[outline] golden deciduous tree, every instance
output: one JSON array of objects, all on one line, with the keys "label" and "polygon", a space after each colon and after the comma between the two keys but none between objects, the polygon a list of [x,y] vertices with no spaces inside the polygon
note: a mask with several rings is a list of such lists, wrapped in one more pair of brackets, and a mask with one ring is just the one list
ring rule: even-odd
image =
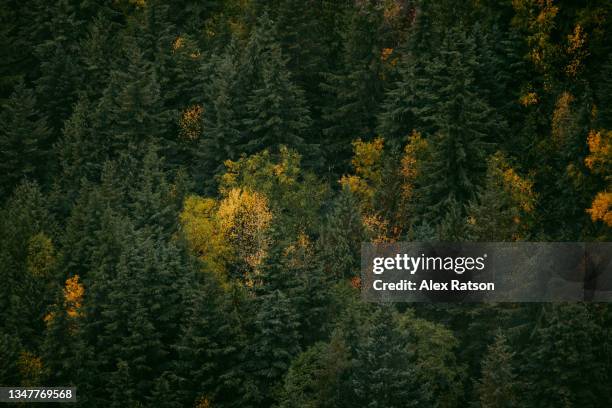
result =
[{"label": "golden deciduous tree", "polygon": [[612,187],[612,131],[602,130],[597,131],[593,130],[589,133],[587,141],[589,149],[589,154],[585,159],[585,164],[594,174],[601,175],[608,183],[608,190],[598,192],[592,202],[591,206],[587,211],[594,222],[598,221],[602,221],[607,225],[612,227]]},{"label": "golden deciduous tree", "polygon": [[552,119],[552,136],[553,140],[557,146],[563,146],[568,140],[568,139],[576,129],[575,120],[575,114],[572,105],[575,100],[574,96],[568,92],[563,92],[556,101],[555,108]]},{"label": "golden deciduous tree", "polygon": [[414,190],[417,179],[422,171],[421,166],[422,156],[427,153],[428,146],[428,142],[423,138],[419,132],[413,130],[408,143],[405,147],[403,156],[401,160],[401,166],[400,173],[402,177],[402,196],[403,206],[407,206],[414,197]]},{"label": "golden deciduous tree", "polygon": [[236,266],[241,273],[241,278],[248,282],[265,256],[269,243],[266,233],[272,221],[272,213],[269,207],[267,198],[263,194],[246,189],[234,188],[227,191],[227,195],[217,202],[213,199],[194,196],[189,197],[185,200],[184,207],[179,216],[183,232],[190,247],[212,272],[224,282],[228,277],[230,263]]},{"label": "golden deciduous tree", "polygon": [[79,281],[79,277],[80,276],[76,275],[72,277],[67,279],[63,290],[64,298],[64,303],[67,315],[70,317],[75,318],[81,316],[81,310],[83,302],[85,291],[83,284]]},{"label": "golden deciduous tree", "polygon": [[602,221],[608,226],[612,227],[612,193],[608,192],[599,192],[594,199],[591,206],[587,211],[590,215],[593,221]]},{"label": "golden deciduous tree", "polygon": [[213,199],[193,195],[186,197],[183,208],[179,216],[181,227],[190,248],[206,265],[207,269],[211,271],[222,280],[226,279],[227,271],[227,263],[231,257],[231,248],[223,235],[216,233],[219,229],[217,214],[218,203]]},{"label": "golden deciduous tree", "polygon": [[533,185],[533,181],[526,177],[519,175],[502,154],[499,152],[490,156],[484,189],[478,196],[477,200],[470,203],[468,210],[468,226],[473,238],[479,241],[516,241],[525,239],[525,233],[528,229],[527,221],[534,211],[537,197]]},{"label": "golden deciduous tree", "polygon": [[22,351],[19,356],[17,363],[17,367],[21,378],[21,386],[40,386],[40,381],[43,375],[43,363],[40,357],[28,351]]},{"label": "golden deciduous tree", "polygon": [[591,130],[588,136],[587,142],[589,150],[589,154],[585,160],[585,164],[593,173],[605,176],[610,176],[612,173],[612,131],[602,130],[597,131]]},{"label": "golden deciduous tree", "polygon": [[320,216],[319,211],[321,205],[328,193],[328,186],[311,173],[301,169],[301,157],[296,151],[280,145],[278,153],[273,154],[266,150],[250,156],[245,156],[236,161],[225,161],[226,171],[220,179],[220,192],[226,197],[232,189],[255,191],[267,198],[269,207],[275,218],[275,227],[282,230],[286,235],[295,236],[301,231],[314,232]]},{"label": "golden deciduous tree", "polygon": [[340,180],[340,184],[349,188],[351,192],[359,198],[364,211],[371,212],[374,210],[374,196],[376,191],[379,187],[382,180],[384,139],[380,137],[370,142],[365,142],[358,138],[353,144],[354,155],[351,162],[355,174],[351,175],[344,175]]},{"label": "golden deciduous tree", "polygon": [[382,242],[397,239],[408,227],[415,199],[415,189],[418,179],[422,172],[421,166],[429,153],[427,142],[417,130],[412,132],[401,156],[384,152],[384,139],[379,137],[370,142],[365,142],[359,139],[353,142],[354,154],[352,161],[354,174],[346,175],[340,179],[340,184],[350,190],[359,200],[362,212],[362,222],[370,232],[374,241]]},{"label": "golden deciduous tree", "polygon": [[189,107],[184,110],[181,115],[179,121],[180,133],[181,137],[187,140],[193,141],[199,139],[202,133],[202,122],[203,106],[195,104]]},{"label": "golden deciduous tree", "polygon": [[272,220],[272,214],[269,208],[268,201],[264,195],[257,192],[235,188],[229,191],[227,196],[220,202],[217,215],[221,232],[234,248],[238,257],[246,263],[251,270],[246,273],[252,272],[258,267],[265,256],[269,244],[269,240],[266,234]]}]

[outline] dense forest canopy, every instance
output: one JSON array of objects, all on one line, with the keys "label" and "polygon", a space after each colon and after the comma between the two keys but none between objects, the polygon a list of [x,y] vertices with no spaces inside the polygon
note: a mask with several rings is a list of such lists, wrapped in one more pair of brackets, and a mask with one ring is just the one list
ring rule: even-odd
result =
[{"label": "dense forest canopy", "polygon": [[435,241],[609,241],[612,237],[612,1],[532,0],[111,0],[2,0],[0,12],[0,386],[74,385],[82,407],[484,407],[612,407],[612,308],[604,304],[571,304],[377,305],[360,300],[360,242]]}]

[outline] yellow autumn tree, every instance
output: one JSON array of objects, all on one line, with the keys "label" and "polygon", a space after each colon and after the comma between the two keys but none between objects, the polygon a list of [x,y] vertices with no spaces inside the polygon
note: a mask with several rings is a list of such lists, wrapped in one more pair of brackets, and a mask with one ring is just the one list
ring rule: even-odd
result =
[{"label": "yellow autumn tree", "polygon": [[610,177],[612,174],[612,131],[602,130],[597,131],[591,130],[587,138],[587,142],[589,150],[589,154],[585,159],[585,165],[595,174]]},{"label": "yellow autumn tree", "polygon": [[22,351],[17,361],[17,367],[21,380],[21,385],[26,387],[31,386],[39,386],[43,376],[43,363],[40,357],[28,351]]},{"label": "yellow autumn tree", "polygon": [[349,189],[359,200],[362,212],[362,222],[369,231],[375,242],[394,241],[404,233],[410,222],[411,210],[414,205],[416,185],[421,173],[422,163],[426,161],[429,151],[427,142],[418,131],[413,131],[409,138],[408,142],[401,154],[385,153],[384,146],[384,139],[379,137],[370,142],[365,142],[359,139],[353,142],[354,155],[351,163],[354,170],[353,174],[343,176],[340,180],[340,184]]},{"label": "yellow autumn tree", "polygon": [[180,133],[181,137],[187,140],[192,141],[199,139],[202,133],[202,122],[203,106],[195,104],[187,108],[182,112],[180,117],[179,122]]},{"label": "yellow autumn tree", "polygon": [[528,221],[534,212],[537,199],[532,180],[528,177],[520,175],[510,164],[506,158],[500,151],[489,158],[486,182],[483,191],[478,194],[478,199],[468,205],[468,227],[473,238],[479,241],[514,241],[523,240],[529,228]]},{"label": "yellow autumn tree", "polygon": [[68,316],[74,318],[81,316],[82,312],[81,310],[83,302],[83,298],[85,293],[85,288],[79,280],[79,275],[74,276],[66,280],[64,290],[63,288],[65,310]]},{"label": "yellow autumn tree", "polygon": [[206,269],[212,272],[223,281],[227,278],[227,265],[231,258],[231,249],[228,242],[223,235],[219,233],[220,228],[217,216],[218,203],[214,199],[201,197],[194,195],[186,197],[184,204],[183,209],[179,215],[181,229],[185,237],[190,248],[199,258],[206,265]]},{"label": "yellow autumn tree", "polygon": [[583,63],[584,59],[588,56],[589,52],[586,46],[587,40],[587,35],[581,25],[577,24],[574,28],[573,32],[567,36],[568,44],[566,50],[569,60],[565,68],[565,73],[570,77],[576,77],[581,70],[584,64]]},{"label": "yellow autumn tree", "polygon": [[[266,233],[272,221],[272,216],[267,199],[263,194],[245,189],[235,188],[227,191],[225,196],[219,202],[213,199],[194,196],[187,197],[179,217],[181,228],[190,248],[205,264],[205,269],[214,273],[222,282],[226,282],[228,278],[239,278],[248,283],[265,256],[269,243]],[[234,266],[242,275],[230,277],[228,273],[230,264]]]},{"label": "yellow autumn tree", "polygon": [[262,194],[257,192],[236,188],[229,191],[226,197],[221,200],[217,214],[220,231],[232,246],[238,258],[246,264],[245,277],[249,282],[264,258],[270,243],[266,233],[272,221],[272,214],[269,207],[267,198]]},{"label": "yellow autumn tree", "polygon": [[212,408],[212,403],[211,403],[209,398],[204,396],[202,396],[198,398],[195,403],[194,408]]},{"label": "yellow autumn tree", "polygon": [[587,211],[594,222],[601,221],[608,226],[612,227],[612,131],[602,130],[596,131],[592,130],[589,134],[587,141],[589,149],[589,154],[585,159],[585,165],[590,169],[592,173],[602,176],[608,184],[607,190],[598,192],[592,202],[591,206]]},{"label": "yellow autumn tree", "polygon": [[226,171],[220,179],[220,190],[223,196],[228,196],[229,192],[235,189],[239,189],[258,192],[267,198],[270,210],[274,215],[276,227],[293,236],[297,235],[301,230],[312,231],[316,230],[319,223],[320,214],[319,210],[329,191],[328,186],[320,181],[314,174],[303,171],[301,167],[301,157],[296,151],[280,145],[278,152],[272,153],[268,150],[249,156],[245,156],[236,161],[229,160],[225,162]]},{"label": "yellow autumn tree", "polygon": [[403,156],[401,160],[401,165],[400,172],[402,179],[401,191],[403,204],[404,207],[408,205],[414,198],[415,185],[418,177],[420,176],[422,170],[421,168],[424,156],[427,154],[428,148],[428,144],[426,140],[422,138],[421,134],[414,130],[409,139],[409,143],[405,146]]},{"label": "yellow autumn tree", "polygon": [[358,139],[352,143],[354,154],[351,163],[355,174],[341,176],[343,177],[338,181],[342,186],[349,189],[359,200],[362,214],[362,223],[370,233],[373,242],[385,242],[388,235],[389,223],[377,210],[375,200],[375,196],[381,185],[383,176],[384,161],[384,139],[379,137],[369,142],[365,142],[360,139]]},{"label": "yellow autumn tree", "polygon": [[562,147],[565,143],[569,142],[569,138],[575,133],[577,129],[576,122],[577,118],[572,105],[575,100],[574,96],[568,92],[563,92],[558,98],[556,102],[551,124],[552,139],[557,146]]},{"label": "yellow autumn tree", "polygon": [[608,226],[612,227],[612,193],[608,192],[599,192],[595,197],[590,208],[586,210],[590,214],[592,221],[602,221]]},{"label": "yellow autumn tree", "polygon": [[380,137],[370,142],[365,142],[359,139],[353,142],[353,147],[354,155],[351,163],[355,173],[351,175],[344,175],[340,180],[340,184],[349,188],[350,191],[358,197],[365,212],[370,213],[374,212],[374,196],[382,181],[384,139]]}]

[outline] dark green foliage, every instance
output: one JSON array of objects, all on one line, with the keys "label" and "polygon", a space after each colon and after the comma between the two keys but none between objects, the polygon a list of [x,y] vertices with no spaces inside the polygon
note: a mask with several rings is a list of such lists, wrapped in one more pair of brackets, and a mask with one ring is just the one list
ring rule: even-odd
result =
[{"label": "dark green foliage", "polygon": [[499,333],[488,350],[482,366],[482,378],[477,386],[480,404],[484,408],[488,408],[517,407],[517,401],[518,381],[517,381],[515,364],[513,360],[514,356],[506,339],[503,334]]},{"label": "dark green foliage", "polygon": [[239,356],[239,325],[231,311],[229,299],[223,292],[213,278],[205,275],[202,283],[197,286],[187,306],[187,316],[182,327],[182,339],[177,346],[178,355],[177,370],[179,376],[178,385],[182,391],[182,401],[186,404],[190,404],[203,396],[217,403],[228,404],[239,400],[239,396],[232,393],[236,391],[232,382]]},{"label": "dark green foliage", "polygon": [[323,89],[333,95],[333,102],[322,115],[326,125],[323,131],[326,138],[325,151],[335,174],[341,173],[347,169],[351,141],[360,138],[368,138],[374,136],[375,120],[379,104],[383,94],[383,67],[381,59],[382,45],[382,13],[373,0],[358,3],[355,8],[348,11],[348,22],[346,31],[343,31],[342,42],[343,47],[341,56],[343,69],[326,73]]},{"label": "dark green foliage", "polygon": [[440,52],[426,68],[426,73],[431,79],[430,88],[423,98],[423,106],[416,109],[426,130],[431,132],[431,159],[425,166],[420,184],[422,193],[422,211],[426,219],[431,222],[440,222],[452,206],[453,201],[463,207],[474,195],[484,173],[488,148],[487,140],[494,128],[491,122],[491,111],[484,100],[477,93],[474,81],[476,60],[474,40],[457,29],[452,29],[445,35]]},{"label": "dark green foliage", "polygon": [[[54,226],[46,202],[37,184],[23,181],[15,190],[0,212],[0,238],[3,244],[0,248],[0,273],[3,283],[0,288],[0,324],[1,330],[12,335],[15,341],[30,351],[39,344],[44,326],[43,318],[47,307],[53,300],[54,264],[55,253],[51,239],[54,232]],[[41,262],[34,262],[36,256]]]},{"label": "dark green foliage", "polygon": [[355,350],[356,361],[351,373],[355,406],[385,407],[423,406],[430,398],[424,386],[416,381],[416,369],[411,351],[408,345],[410,333],[406,331],[400,331],[394,324],[394,317],[391,307],[382,306],[374,314],[369,327]]},{"label": "dark green foliage", "polygon": [[12,336],[3,330],[0,334],[0,384],[3,386],[12,386],[9,384],[15,384],[19,383],[17,368],[17,364],[20,347],[18,341]]},{"label": "dark green foliage", "polygon": [[210,184],[213,177],[222,171],[222,159],[237,160],[242,153],[253,154],[267,148],[275,153],[281,145],[299,151],[308,166],[320,160],[315,142],[309,139],[311,119],[302,90],[294,84],[286,65],[286,59],[275,37],[276,31],[272,20],[265,14],[258,19],[242,52],[235,49],[235,43],[230,44],[221,56],[213,56],[212,63],[204,67],[204,73],[213,79],[205,87],[205,99],[203,109],[203,132],[196,156],[206,162],[199,165],[205,183]]},{"label": "dark green foliage", "polygon": [[367,235],[360,216],[359,204],[356,198],[348,188],[343,188],[335,202],[321,232],[317,245],[321,255],[321,259],[326,272],[334,275],[339,278],[350,278],[357,275],[360,267],[360,260],[359,255],[361,247],[361,242],[366,240]]},{"label": "dark green foliage", "polygon": [[24,178],[28,178],[32,180],[46,180],[47,163],[50,147],[50,134],[45,117],[37,110],[35,94],[21,82],[16,85],[15,91],[2,107],[2,112],[0,116],[0,195],[7,197],[18,183]]},{"label": "dark green foliage", "polygon": [[[520,405],[530,404],[534,406],[549,405],[560,405],[567,403],[574,405],[593,406],[610,404],[610,395],[603,391],[609,382],[609,368],[605,350],[606,344],[605,337],[606,333],[596,320],[591,307],[583,304],[559,304],[544,308],[539,324],[534,328],[528,346],[518,351],[520,354],[517,374],[522,380],[523,384],[519,399]],[[590,381],[595,378],[601,381]]]},{"label": "dark green foliage", "polygon": [[[612,127],[610,19],[612,4],[606,0],[584,2],[413,0],[211,0],[2,1],[0,11],[0,386],[76,386],[81,407],[316,408],[395,407],[612,407],[612,308],[604,304],[414,304],[375,305],[361,300],[360,255],[362,242],[396,240],[432,241],[601,240],[611,236],[609,224],[588,212],[597,194],[610,193],[607,136]],[[406,145],[410,137],[417,131],[422,145]],[[238,201],[252,196],[255,209]],[[376,137],[384,151],[367,144]]]},{"label": "dark green foliage", "polygon": [[284,374],[288,369],[291,361],[300,352],[299,324],[289,298],[279,290],[274,290],[268,294],[262,296],[258,312],[255,318],[255,332],[250,344],[247,365],[256,386],[256,391],[246,395],[247,404],[253,404],[263,406],[269,405],[275,398],[279,391],[280,383]]}]

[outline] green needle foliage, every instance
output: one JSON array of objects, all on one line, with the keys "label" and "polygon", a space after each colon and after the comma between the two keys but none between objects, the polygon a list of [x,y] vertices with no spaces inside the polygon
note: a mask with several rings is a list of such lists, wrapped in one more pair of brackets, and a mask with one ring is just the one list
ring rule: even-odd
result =
[{"label": "green needle foliage", "polygon": [[609,241],[612,236],[612,5],[611,1],[457,0],[209,0],[3,1],[0,9],[0,386],[76,386],[80,407],[314,408],[397,407],[612,407],[612,309],[606,304],[371,304],[360,298],[362,242],[433,241]]}]

